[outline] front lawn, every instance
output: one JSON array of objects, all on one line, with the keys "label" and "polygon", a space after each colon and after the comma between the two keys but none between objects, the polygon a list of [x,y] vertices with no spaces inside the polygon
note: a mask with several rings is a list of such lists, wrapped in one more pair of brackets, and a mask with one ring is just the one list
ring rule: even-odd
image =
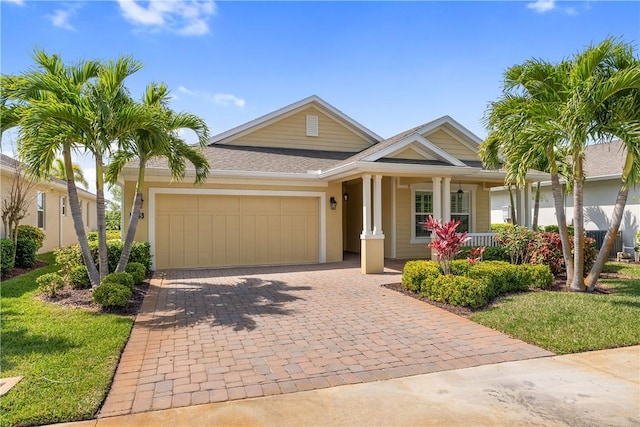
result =
[{"label": "front lawn", "polygon": [[606,271],[612,271],[630,278],[601,279],[600,283],[611,289],[609,294],[538,291],[506,296],[498,300],[491,308],[472,314],[470,318],[474,321],[559,354],[564,354],[634,345],[640,344],[640,266],[631,264],[617,264],[609,263]]},{"label": "front lawn", "polygon": [[0,329],[2,350],[0,358],[2,377],[25,376],[8,394],[0,398],[0,425],[4,426],[44,424],[92,418],[106,395],[121,352],[128,338],[134,318],[120,315],[98,313],[82,309],[63,307],[36,299],[37,291],[35,280],[40,275],[58,270],[51,253],[42,256],[50,265],[21,276],[1,282],[0,287],[2,301],[0,312],[2,321]]}]

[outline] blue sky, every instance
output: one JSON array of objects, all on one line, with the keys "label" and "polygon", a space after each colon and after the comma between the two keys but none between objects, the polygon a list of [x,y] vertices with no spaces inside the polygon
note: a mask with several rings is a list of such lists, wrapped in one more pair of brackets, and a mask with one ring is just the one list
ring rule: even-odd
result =
[{"label": "blue sky", "polygon": [[[454,118],[482,138],[486,135],[480,121],[488,103],[500,95],[503,70],[533,57],[555,60],[563,59],[608,36],[618,37],[637,46],[640,41],[640,2],[588,1],[573,2],[552,0],[481,2],[311,2],[115,1],[37,1],[1,0],[1,73],[20,73],[32,65],[31,54],[35,46],[60,55],[69,63],[82,58],[110,59],[128,53],[146,65],[127,81],[133,96],[140,97],[147,82],[164,81],[173,90],[173,109],[192,112],[204,118],[214,135],[313,94],[317,95],[385,138],[446,114]],[[3,152],[10,152],[11,137],[3,138]],[[90,163],[82,159],[89,176],[95,173]]]}]

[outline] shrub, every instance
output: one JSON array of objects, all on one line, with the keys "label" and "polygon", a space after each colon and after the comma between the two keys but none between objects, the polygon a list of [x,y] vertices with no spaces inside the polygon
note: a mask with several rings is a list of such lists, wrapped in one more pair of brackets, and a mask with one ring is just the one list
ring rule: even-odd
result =
[{"label": "shrub", "polygon": [[124,272],[119,272],[117,273],[112,273],[106,276],[101,282],[101,286],[106,283],[115,283],[124,286],[128,287],[129,289],[133,289],[134,284],[134,280],[131,274]]},{"label": "shrub", "polygon": [[531,264],[519,266],[522,278],[521,279],[527,283],[529,289],[535,288],[548,289],[554,283],[554,277],[547,265],[538,265]]},{"label": "shrub", "polygon": [[488,246],[482,256],[482,261],[509,261],[510,258],[504,247],[500,246]]},{"label": "shrub", "polygon": [[55,260],[60,267],[60,273],[62,276],[64,283],[73,286],[72,279],[72,270],[77,267],[84,267],[85,269],[79,245],[75,245],[64,248],[58,248],[54,250]]},{"label": "shrub", "polygon": [[429,276],[436,277],[441,274],[440,268],[438,264],[432,261],[419,260],[417,261],[410,261],[406,262],[403,270],[402,283],[405,288],[414,292],[420,292],[424,280]]},{"label": "shrub", "polygon": [[50,298],[53,298],[57,296],[59,290],[60,290],[64,287],[64,283],[62,277],[56,273],[48,273],[42,275],[35,280],[38,286],[38,290],[43,294]]},{"label": "shrub", "polygon": [[[121,234],[120,230],[107,230],[106,233],[106,237],[107,241],[112,240],[120,240],[121,238]],[[96,231],[92,231],[87,234],[87,238],[89,242],[93,241],[97,242],[98,240],[98,232]]]},{"label": "shrub", "polygon": [[30,268],[35,265],[36,257],[36,242],[30,238],[18,237],[16,247],[15,266],[22,268]]},{"label": "shrub", "polygon": [[[143,264],[148,271],[151,267],[151,261],[150,244],[147,242],[133,242],[132,248],[130,253],[129,262],[137,262]],[[121,255],[124,244],[124,242],[117,240],[107,240],[107,259],[109,272],[115,271]],[[94,262],[98,265],[98,241],[91,241],[89,244]]]},{"label": "shrub", "polygon": [[36,227],[28,225],[18,225],[18,239],[23,239],[23,238],[32,240],[35,244],[36,252],[42,248],[44,241],[45,237],[45,233],[40,229]]},{"label": "shrub", "polygon": [[514,225],[510,223],[499,223],[497,224],[491,224],[490,229],[491,231],[496,232],[500,232],[513,228]]},{"label": "shrub", "polygon": [[116,307],[124,307],[128,302],[132,295],[132,289],[124,285],[114,282],[103,282],[103,283],[93,290],[92,297],[95,302],[107,308]]},{"label": "shrub", "polygon": [[496,241],[504,247],[505,251],[509,254],[510,260],[512,264],[523,264],[529,262],[529,246],[535,239],[535,233],[527,228],[515,225],[515,226],[496,232],[494,237]]},{"label": "shrub", "polygon": [[140,263],[136,262],[132,262],[127,265],[125,271],[131,275],[136,285],[141,283],[145,279],[146,273],[146,269],[144,265]]},{"label": "shrub", "polygon": [[452,305],[460,305],[475,308],[486,305],[490,298],[490,293],[487,285],[485,281],[463,276],[441,275],[435,279],[430,293],[427,297],[435,301],[446,302]]},{"label": "shrub", "polygon": [[84,265],[77,265],[72,267],[69,275],[69,284],[75,289],[84,289],[90,287],[90,281],[87,269]]},{"label": "shrub", "polygon": [[435,251],[444,274],[450,274],[450,264],[460,252],[460,247],[468,240],[466,232],[457,233],[456,228],[460,225],[460,221],[451,220],[443,224],[438,220],[429,215],[428,220],[424,223],[428,229],[433,230],[435,237],[429,244],[428,247]]},{"label": "shrub", "polygon": [[14,244],[12,240],[8,239],[0,239],[0,275],[3,276],[9,272],[14,266]]},{"label": "shrub", "polygon": [[[544,232],[537,235],[535,239],[530,245],[531,254],[530,263],[546,265],[550,268],[551,272],[555,277],[566,273],[566,267],[564,261],[562,250],[562,245],[559,233],[551,232]],[[585,277],[595,262],[598,252],[595,246],[595,240],[591,238],[585,237],[584,268]],[[572,238],[569,242],[571,251],[573,254],[574,243]]]}]

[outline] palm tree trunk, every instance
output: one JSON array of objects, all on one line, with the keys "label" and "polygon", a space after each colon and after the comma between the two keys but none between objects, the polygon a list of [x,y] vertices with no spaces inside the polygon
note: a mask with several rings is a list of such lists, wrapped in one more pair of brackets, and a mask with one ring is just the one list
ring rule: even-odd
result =
[{"label": "palm tree trunk", "polygon": [[[88,243],[87,237],[82,218],[82,214],[78,197],[77,189],[72,175],[67,177],[67,186],[69,198],[69,204],[73,221],[74,227],[78,240],[81,251],[88,273],[92,288],[97,287],[100,283],[100,276],[93,259]],[[71,167],[72,163],[71,154],[71,145],[65,144],[63,150],[63,156],[66,167]]]},{"label": "palm tree trunk", "polygon": [[562,192],[562,188],[559,180],[559,176],[556,170],[552,170],[551,174],[552,194],[553,194],[555,211],[557,220],[562,247],[563,257],[566,270],[567,284],[569,284],[573,277],[573,261],[570,247],[568,229],[567,225]]},{"label": "palm tree trunk", "polygon": [[536,191],[535,195],[534,208],[532,226],[532,230],[537,232],[538,230],[538,218],[539,214],[540,196],[540,182],[536,182]]},{"label": "palm tree trunk", "polygon": [[625,164],[622,175],[621,184],[616,200],[609,228],[605,237],[603,245],[599,252],[595,262],[585,280],[585,284],[589,293],[594,290],[600,275],[608,258],[616,238],[623,217],[628,195],[627,177],[633,165],[633,155],[628,153],[626,157]]},{"label": "palm tree trunk", "polygon": [[583,196],[583,176],[582,165],[583,161],[582,157],[577,157],[575,161],[573,180],[574,180],[574,190],[573,194],[574,204],[574,273],[570,288],[573,291],[584,291],[584,221]]},{"label": "palm tree trunk", "polygon": [[511,220],[511,224],[517,225],[518,223],[516,215],[515,202],[513,194],[513,192],[511,184],[509,184],[508,188],[510,200]]},{"label": "palm tree trunk", "polygon": [[134,239],[137,229],[139,215],[142,205],[142,186],[144,182],[145,166],[145,162],[141,159],[140,161],[138,178],[134,200],[130,217],[125,240],[122,251],[116,271],[117,272],[125,271],[130,255]]},{"label": "palm tree trunk", "polygon": [[104,176],[102,160],[102,153],[96,153],[96,198],[98,242],[99,270],[100,280],[102,281],[107,274],[109,274],[108,267],[108,259],[106,239],[106,226],[105,209],[104,186]]}]

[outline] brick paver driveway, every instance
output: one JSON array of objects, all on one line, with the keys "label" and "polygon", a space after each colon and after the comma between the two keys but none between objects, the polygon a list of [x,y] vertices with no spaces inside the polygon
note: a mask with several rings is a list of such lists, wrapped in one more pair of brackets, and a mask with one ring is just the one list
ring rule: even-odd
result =
[{"label": "brick paver driveway", "polygon": [[292,392],[386,379],[500,362],[547,356],[551,353],[380,286],[385,283],[399,282],[401,263],[386,269],[385,275],[360,275],[357,258],[343,263],[308,266],[169,271],[155,275],[117,370],[112,387],[99,416],[102,417],[182,406]]}]

